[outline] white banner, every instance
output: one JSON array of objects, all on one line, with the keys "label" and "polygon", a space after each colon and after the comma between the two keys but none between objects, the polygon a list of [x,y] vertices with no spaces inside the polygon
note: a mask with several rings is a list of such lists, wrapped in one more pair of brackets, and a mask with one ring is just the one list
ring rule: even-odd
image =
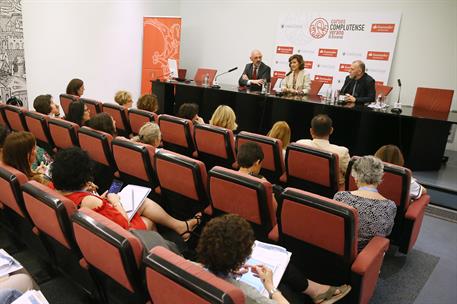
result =
[{"label": "white banner", "polygon": [[277,39],[272,70],[275,77],[284,77],[289,70],[288,59],[292,54],[301,54],[305,61],[305,70],[309,73],[312,80],[318,80],[325,83],[323,90],[331,86],[333,90],[341,88],[352,62],[357,59],[365,62],[367,73],[375,79],[377,83],[386,85],[388,80],[401,18],[401,12],[377,13],[347,12],[325,12],[321,13],[284,14],[280,16],[277,34]]}]

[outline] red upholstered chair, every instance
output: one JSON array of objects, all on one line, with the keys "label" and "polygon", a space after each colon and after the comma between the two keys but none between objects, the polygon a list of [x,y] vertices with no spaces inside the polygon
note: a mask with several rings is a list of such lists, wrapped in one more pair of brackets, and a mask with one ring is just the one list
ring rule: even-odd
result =
[{"label": "red upholstered chair", "polygon": [[78,136],[80,147],[88,153],[91,159],[105,166],[111,166],[115,168],[115,163],[112,154],[111,146],[111,142],[113,138],[110,134],[103,132],[87,127],[83,127],[78,130]]},{"label": "red upholstered chair", "polygon": [[376,84],[378,85],[375,85],[376,96],[378,96],[380,95],[384,97],[388,96],[391,91],[392,91],[393,87],[389,86],[381,85]]},{"label": "red upholstered chair", "polygon": [[80,267],[79,262],[82,256],[80,251],[75,241],[70,218],[76,211],[76,205],[70,200],[56,191],[46,186],[35,181],[29,181],[22,186],[23,195],[25,206],[33,222],[35,231],[39,234],[41,240],[45,243],[53,262],[62,273],[81,286],[90,293],[94,290],[95,286],[90,277],[88,272]]},{"label": "red upholstered chair", "polygon": [[73,146],[79,146],[79,143],[77,133],[80,127],[76,124],[62,119],[50,118],[48,124],[49,130],[54,143],[55,147],[59,149],[64,149],[69,148]]},{"label": "red upholstered chair", "polygon": [[205,163],[161,148],[155,155],[155,169],[159,183],[164,206],[171,214],[182,219],[187,219],[199,211],[203,211],[207,207],[209,203],[207,195],[207,173]]},{"label": "red upholstered chair", "polygon": [[34,134],[39,145],[43,146],[49,149],[53,149],[54,145],[50,132],[48,124],[49,116],[36,112],[28,111],[24,113],[25,119],[26,124],[29,131]]},{"label": "red upholstered chair", "polygon": [[198,124],[194,126],[194,136],[195,144],[198,155],[198,159],[202,160],[206,164],[209,169],[217,165],[229,168],[236,168],[236,158],[234,144],[234,136],[232,131],[228,129],[214,126],[207,124]]},{"label": "red upholstered chair", "polygon": [[130,135],[131,131],[130,125],[128,119],[127,113],[128,113],[126,108],[122,106],[116,104],[108,103],[104,103],[102,107],[102,111],[108,114],[113,118],[116,123],[116,127],[117,129],[118,135],[127,137]]},{"label": "red upholstered chair", "polygon": [[281,140],[258,134],[242,131],[237,135],[236,140],[236,149],[238,150],[241,145],[247,142],[255,142],[261,147],[264,154],[264,159],[262,162],[262,168],[260,174],[264,176],[269,181],[272,183],[279,183],[281,177],[285,171],[284,158],[282,150],[282,144]]},{"label": "red upholstered chair", "polygon": [[183,79],[185,79],[186,78],[187,70],[188,69],[178,69],[178,78]]},{"label": "red upholstered chair", "polygon": [[194,81],[198,84],[202,84],[205,76],[207,73],[209,76],[209,85],[211,85],[217,73],[217,70],[214,69],[198,68],[194,78]]},{"label": "red upholstered chair", "polygon": [[138,134],[141,127],[148,122],[153,122],[157,123],[158,121],[158,115],[155,113],[148,111],[132,108],[131,107],[128,111],[128,116],[130,123],[131,129],[133,134],[137,135]]},{"label": "red upholstered chair", "polygon": [[67,94],[59,94],[60,104],[65,115],[69,114],[68,113],[70,103],[71,103],[78,100],[79,98],[78,96]]},{"label": "red upholstered chair", "polygon": [[[245,304],[245,296],[241,289],[217,277],[200,266],[185,259],[162,247],[159,246],[152,249],[149,255],[143,260],[146,267],[146,281],[147,287],[150,297],[154,304],[182,303],[185,298],[187,303],[200,304],[208,303],[233,304]],[[165,290],[174,292],[164,292]]]},{"label": "red upholstered chair", "polygon": [[121,177],[124,182],[132,183],[154,188],[158,185],[157,179],[153,167],[153,163],[155,151],[154,147],[150,145],[134,142],[127,139],[118,137],[112,140],[112,148],[113,156]]},{"label": "red upholstered chair", "polygon": [[8,128],[9,128],[9,127],[8,123],[6,119],[4,110],[6,106],[5,104],[1,103],[0,104],[0,125],[2,125]]},{"label": "red upholstered chair", "polygon": [[[82,208],[72,216],[72,225],[76,241],[82,253],[83,257],[81,263],[87,267],[93,276],[94,280],[101,284],[101,289],[108,303],[111,294],[117,298],[117,303],[146,303],[146,292],[142,285],[142,277],[140,270],[143,247],[141,241],[128,231],[104,216],[90,209]],[[106,279],[114,284],[106,284]]]},{"label": "red upholstered chair", "polygon": [[443,112],[447,113],[450,111],[454,90],[444,89],[428,88],[418,87],[416,93],[413,108],[416,109],[426,110],[434,112]]},{"label": "red upholstered chair", "polygon": [[[412,174],[409,169],[384,162],[384,175],[381,183],[378,187],[379,193],[385,197],[395,202],[397,209],[394,227],[389,238],[394,244],[399,246],[399,251],[406,254],[411,250],[415,243],[419,234],[426,206],[430,203],[430,195],[424,194],[419,198],[413,201],[410,198],[410,187]],[[349,161],[346,177],[346,190],[350,191],[358,189],[351,174],[353,163],[359,157],[355,156]]]},{"label": "red upholstered chair", "polygon": [[272,186],[268,181],[261,179],[236,171],[217,166],[209,171],[209,189],[211,205],[214,214],[229,213],[237,214],[251,223],[258,239],[266,239],[266,235],[276,223],[276,211],[273,201]]},{"label": "red upholstered chair", "polygon": [[311,80],[309,95],[318,95],[319,91],[320,91],[324,83],[324,82],[319,81],[315,80]]},{"label": "red upholstered chair", "polygon": [[25,121],[24,112],[28,111],[23,108],[15,106],[9,105],[7,105],[4,109],[5,117],[11,130],[14,131],[28,131]]},{"label": "red upholstered chair", "polygon": [[102,104],[104,104],[100,101],[99,101],[92,99],[84,98],[80,98],[80,102],[81,100],[87,107],[90,113],[90,116],[91,118],[97,114],[102,112]]},{"label": "red upholstered chair", "polygon": [[280,80],[284,78],[283,77],[279,78],[281,77],[273,77],[275,76],[271,77],[271,81],[270,88],[272,91],[276,91],[274,89],[277,82],[278,81],[282,81]]},{"label": "red upholstered chair", "polygon": [[286,167],[287,179],[285,181],[288,186],[297,188],[326,196],[331,198],[338,190],[339,170],[338,163],[338,154],[317,149],[295,143],[291,143],[287,148],[286,153]]},{"label": "red upholstered chair", "polygon": [[293,188],[286,188],[280,197],[278,215],[278,224],[270,235],[272,239],[276,240],[282,245],[287,247],[292,253],[292,260],[294,264],[307,274],[309,278],[315,281],[325,282],[330,285],[349,284],[353,287],[348,297],[348,303],[357,303],[364,304],[369,302],[374,292],[385,253],[389,245],[389,240],[378,236],[374,237],[362,251],[357,251],[359,222],[357,210],[352,207],[328,198]]},{"label": "red upholstered chair", "polygon": [[193,135],[193,129],[194,127],[192,121],[185,119],[165,114],[159,115],[158,120],[162,136],[162,141],[165,148],[184,155],[191,156],[195,150],[195,147]]}]

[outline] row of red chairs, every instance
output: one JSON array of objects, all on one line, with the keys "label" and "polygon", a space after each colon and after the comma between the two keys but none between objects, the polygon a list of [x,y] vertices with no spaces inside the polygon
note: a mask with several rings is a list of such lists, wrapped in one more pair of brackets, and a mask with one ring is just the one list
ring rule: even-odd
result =
[{"label": "row of red chairs", "polygon": [[[59,264],[63,257],[73,256],[81,266],[79,270],[90,275],[102,299],[106,300],[112,292],[108,284],[103,283],[108,278],[124,288],[129,303],[145,303],[147,289],[153,303],[169,303],[186,295],[195,303],[230,303],[244,303],[244,297],[239,289],[213,276],[200,267],[189,262],[162,248],[156,248],[141,262],[143,248],[141,242],[132,234],[94,211],[83,208],[77,211],[73,203],[57,192],[34,181],[30,181],[20,172],[3,164],[0,168],[0,189],[4,195],[2,202],[4,211],[9,215],[13,214],[23,222],[28,222],[29,234],[38,235],[53,262]],[[327,198],[293,188],[286,188],[280,196],[277,221],[273,211],[271,183],[225,168],[216,167],[209,171],[209,185],[210,207],[215,216],[220,213],[237,213],[269,234],[269,239],[290,249],[297,258],[294,262],[300,264],[310,277],[335,284],[343,282],[350,283],[353,288],[350,303],[368,303],[374,291],[384,254],[390,242],[384,237],[375,237],[362,252],[357,252],[358,215],[354,208]],[[169,154],[176,157],[167,164],[169,170],[185,156],[162,150],[156,154]],[[20,239],[24,230],[14,231],[20,225],[9,225],[9,229],[17,233]],[[143,264],[146,268],[146,287],[141,281]],[[191,193],[191,186],[173,190]],[[183,177],[180,185],[190,185]],[[173,288],[174,293],[165,293],[166,288]],[[62,272],[67,272],[71,268],[61,267]],[[66,273],[74,279],[73,273]]]}]

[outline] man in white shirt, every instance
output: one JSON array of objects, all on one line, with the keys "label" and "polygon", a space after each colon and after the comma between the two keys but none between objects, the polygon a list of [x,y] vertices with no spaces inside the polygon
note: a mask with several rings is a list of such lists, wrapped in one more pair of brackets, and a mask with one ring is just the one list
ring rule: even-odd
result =
[{"label": "man in white shirt", "polygon": [[345,147],[332,144],[329,142],[329,138],[333,131],[332,122],[331,118],[327,115],[323,114],[319,114],[312,119],[311,124],[310,132],[312,140],[308,139],[304,139],[297,141],[297,143],[338,154],[339,160],[339,166],[340,170],[339,177],[339,185],[344,185],[344,178],[350,157],[348,149]]}]

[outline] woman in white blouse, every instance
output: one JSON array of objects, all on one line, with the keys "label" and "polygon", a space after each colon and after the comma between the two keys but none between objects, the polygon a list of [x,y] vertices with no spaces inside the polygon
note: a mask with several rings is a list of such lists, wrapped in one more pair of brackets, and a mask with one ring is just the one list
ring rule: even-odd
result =
[{"label": "woman in white blouse", "polygon": [[291,70],[282,82],[281,87],[283,93],[294,95],[304,95],[309,93],[310,87],[310,80],[309,75],[305,72],[304,65],[304,61],[302,56],[297,54],[293,54],[289,59],[289,66]]}]

